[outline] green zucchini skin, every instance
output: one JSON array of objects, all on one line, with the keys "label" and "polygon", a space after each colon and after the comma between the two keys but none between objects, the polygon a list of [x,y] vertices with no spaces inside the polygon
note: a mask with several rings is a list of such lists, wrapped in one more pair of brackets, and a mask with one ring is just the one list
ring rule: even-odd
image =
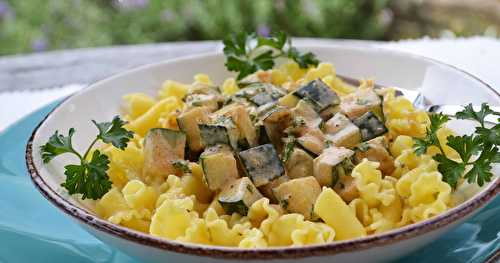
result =
[{"label": "green zucchini skin", "polygon": [[186,146],[186,136],[184,132],[161,128],[154,128],[149,130],[144,139],[143,151],[144,153],[144,174],[149,177],[160,176],[165,177],[171,174],[175,174],[177,169],[173,166],[173,162],[180,159],[184,159],[184,154]]},{"label": "green zucchini skin", "polygon": [[335,186],[343,176],[350,175],[352,168],[353,170],[352,158],[354,154],[354,151],[341,147],[331,147],[326,149],[325,149],[321,155],[314,159],[313,166],[313,172],[314,176],[317,180],[321,186],[335,187]]},{"label": "green zucchini skin", "polygon": [[249,178],[243,177],[232,182],[224,187],[218,197],[218,201],[226,213],[226,214],[230,215],[233,213],[237,213],[241,215],[246,216],[251,205],[256,201],[264,197],[262,195]]},{"label": "green zucchini skin", "polygon": [[206,148],[204,152],[200,156],[199,160],[204,173],[204,177],[209,189],[213,191],[217,191],[222,189],[226,185],[231,182],[239,178],[237,163],[236,159],[230,147],[226,145],[219,144],[211,147]]},{"label": "green zucchini skin", "polygon": [[261,106],[275,101],[271,95],[267,93],[263,92],[261,92],[250,98],[249,97],[249,101],[250,101],[258,106]]},{"label": "green zucchini skin", "polygon": [[238,149],[241,150],[247,149],[258,145],[257,136],[256,131],[251,119],[250,115],[247,111],[247,108],[243,104],[235,103],[224,107],[218,111],[213,114],[223,118],[229,119],[222,122],[228,124],[232,129],[235,125],[239,133],[238,144]]},{"label": "green zucchini skin", "polygon": [[331,118],[326,122],[323,129],[326,134],[327,139],[328,139],[336,146],[340,147],[353,148],[361,142],[361,134],[359,128],[350,121],[346,116],[341,113],[337,113]]},{"label": "green zucchini skin", "polygon": [[239,157],[242,163],[242,165],[246,174],[252,181],[256,187],[259,187],[267,184],[272,181],[272,180],[281,176],[284,174],[284,168],[278,155],[276,150],[272,144],[267,144],[254,147],[244,151],[239,152]]},{"label": "green zucchini skin", "polygon": [[359,117],[352,122],[360,129],[361,137],[363,141],[367,141],[377,137],[384,134],[388,131],[383,122],[372,112],[368,112]]},{"label": "green zucchini skin", "polygon": [[256,126],[256,131],[258,135],[258,142],[260,145],[265,144],[267,144],[271,142],[267,133],[264,125],[261,124]]},{"label": "green zucchini skin", "polygon": [[226,127],[221,125],[207,124],[198,124],[201,138],[205,147],[213,146],[219,144],[223,144],[230,145],[230,142],[227,129]]},{"label": "green zucchini skin", "polygon": [[277,101],[280,98],[286,95],[286,93],[280,89],[273,85],[268,83],[253,83],[246,86],[236,93],[234,97],[243,98],[249,101],[258,106],[260,106]]},{"label": "green zucchini skin", "polygon": [[334,106],[340,104],[340,99],[338,95],[333,91],[320,79],[316,79],[308,83],[300,88],[293,94],[303,99],[306,99],[312,102],[316,111],[321,112],[330,106]]},{"label": "green zucchini skin", "polygon": [[240,138],[240,133],[236,125],[233,121],[231,117],[225,116],[218,116],[214,122],[210,124],[199,124],[200,133],[204,146],[207,147],[219,144],[225,144],[231,146],[234,150],[238,150],[238,142]]}]

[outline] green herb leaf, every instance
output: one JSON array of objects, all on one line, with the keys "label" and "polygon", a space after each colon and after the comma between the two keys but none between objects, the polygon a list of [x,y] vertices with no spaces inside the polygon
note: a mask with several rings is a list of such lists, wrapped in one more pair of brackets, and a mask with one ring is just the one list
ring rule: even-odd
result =
[{"label": "green herb leaf", "polygon": [[60,185],[68,190],[69,194],[82,194],[82,199],[90,198],[95,200],[100,198],[111,189],[112,184],[106,172],[109,168],[109,159],[106,155],[101,153],[97,150],[95,150],[90,161],[90,162],[77,165],[70,164],[65,166],[66,181]]},{"label": "green herb leaf", "polygon": [[486,117],[487,116],[491,114],[495,114],[495,111],[491,110],[491,109],[487,103],[481,103],[481,108],[478,112],[474,111],[472,104],[469,104],[463,108],[465,109],[461,111],[456,113],[456,118],[461,119],[467,119],[474,120],[480,123],[483,128],[484,126],[484,121]]},{"label": "green herb leaf", "polygon": [[428,147],[432,145],[432,143],[429,143],[428,140],[423,139],[415,138],[415,145],[414,143],[415,152],[417,155],[421,155],[426,153],[428,148]]},{"label": "green herb leaf", "polygon": [[64,153],[69,153],[73,152],[72,141],[72,137],[75,132],[74,128],[70,128],[67,136],[60,134],[56,131],[49,139],[48,142],[40,147],[42,159],[44,163],[47,163],[57,156]]},{"label": "green herb leaf", "polygon": [[287,42],[288,37],[285,33],[280,31],[281,32],[273,32],[270,37],[263,37],[261,36],[257,37],[257,47],[266,46],[268,46],[281,50]]},{"label": "green herb leaf", "polygon": [[415,138],[415,152],[417,155],[421,155],[427,152],[428,147],[432,146],[436,146],[441,149],[440,143],[437,136],[437,132],[441,127],[444,124],[449,120],[448,116],[441,113],[437,114],[430,114],[430,125],[427,131],[426,135],[423,139],[419,138]]},{"label": "green herb leaf", "polygon": [[122,150],[126,148],[127,144],[132,137],[133,139],[133,132],[126,130],[123,126],[127,123],[119,118],[119,116],[115,116],[111,122],[106,122],[98,123],[92,119],[92,121],[97,127],[99,131],[97,138],[102,140],[105,143],[111,143],[113,146]]},{"label": "green herb leaf", "polygon": [[246,49],[248,36],[245,32],[242,32],[228,36],[226,39],[223,40],[224,47],[223,52],[227,55],[242,56],[246,55],[247,51]]},{"label": "green herb leaf", "polygon": [[480,136],[482,141],[487,142],[491,142],[491,143],[496,145],[500,145],[500,124],[496,124],[495,126],[491,128],[477,127],[476,129],[476,133]]},{"label": "green herb leaf", "polygon": [[69,194],[82,194],[82,199],[90,198],[95,200],[100,198],[111,189],[112,183],[107,174],[109,167],[109,158],[98,150],[94,150],[89,161],[86,156],[91,152],[93,145],[100,140],[106,143],[111,143],[113,146],[123,150],[127,147],[127,143],[133,136],[133,132],[127,130],[123,127],[126,123],[117,116],[110,122],[99,123],[92,121],[98,129],[99,133],[94,140],[88,147],[84,155],[82,155],[75,150],[72,145],[72,137],[76,130],[71,128],[66,136],[60,135],[57,131],[51,136],[46,144],[41,147],[41,153],[44,163],[48,163],[56,156],[66,153],[70,153],[78,157],[80,162],[79,164],[70,164],[65,166],[66,181],[60,185],[68,190]]},{"label": "green herb leaf", "polygon": [[459,178],[461,178],[465,170],[465,164],[463,163],[458,163],[448,158],[443,154],[438,154],[434,156],[432,158],[438,162],[438,169],[442,175],[443,176],[442,180],[450,185],[451,187],[456,188]]},{"label": "green herb leaf", "polygon": [[251,74],[257,71],[258,69],[256,65],[250,63],[243,59],[233,56],[228,56],[225,64],[228,70],[230,71],[234,71],[239,72],[237,79],[240,80],[246,76]]},{"label": "green herb leaf", "polygon": [[[249,34],[242,32],[229,36],[223,41],[224,47],[223,51],[226,57],[225,64],[228,70],[238,72],[237,80],[240,80],[258,70],[265,70],[272,69],[275,64],[275,59],[282,57],[287,57],[297,62],[301,68],[307,68],[311,65],[317,66],[319,61],[314,54],[310,53],[301,54],[297,49],[291,46],[291,41],[284,32],[275,32],[269,37],[256,36],[255,34]],[[288,42],[288,50],[284,49]]]},{"label": "green herb leaf", "polygon": [[254,65],[255,63],[256,68],[264,70],[272,69],[275,63],[274,62],[273,51],[269,50],[257,56],[253,59]]},{"label": "green herb leaf", "polygon": [[189,166],[189,162],[181,159],[182,160],[177,160],[172,162],[172,164],[174,167],[175,168],[183,173],[190,173],[192,172]]},{"label": "green herb leaf", "polygon": [[473,120],[478,122],[480,126],[476,128],[475,134],[470,135],[456,136],[451,135],[447,137],[447,145],[456,151],[460,157],[460,161],[451,160],[445,155],[437,137],[437,132],[441,126],[449,120],[449,118],[441,114],[430,115],[431,124],[424,139],[416,139],[415,148],[415,153],[420,155],[426,152],[428,147],[435,145],[440,149],[441,153],[434,155],[433,159],[438,162],[438,169],[443,176],[443,181],[455,188],[460,178],[464,177],[470,183],[477,183],[480,187],[486,182],[490,181],[493,175],[491,171],[492,168],[491,163],[500,163],[500,154],[497,146],[500,139],[500,132],[499,123],[490,129],[485,127],[485,118],[492,114],[499,115],[494,111],[484,102],[478,112],[474,111],[472,104],[465,106],[463,111],[457,113],[455,118]]},{"label": "green herb leaf", "polygon": [[478,153],[481,149],[481,138],[476,136],[469,135],[457,136],[451,135],[447,137],[447,145],[453,149],[460,155],[461,159],[464,163],[468,163],[472,156]]},{"label": "green herb leaf", "polygon": [[316,66],[319,64],[319,61],[313,53],[309,52],[302,54],[295,48],[293,47],[289,48],[289,49],[287,53],[288,58],[290,58],[297,62],[300,68],[307,68],[311,65]]},{"label": "green herb leaf", "polygon": [[285,164],[288,161],[292,154],[296,143],[296,138],[293,136],[291,135],[285,139],[285,143],[283,153],[282,160]]}]

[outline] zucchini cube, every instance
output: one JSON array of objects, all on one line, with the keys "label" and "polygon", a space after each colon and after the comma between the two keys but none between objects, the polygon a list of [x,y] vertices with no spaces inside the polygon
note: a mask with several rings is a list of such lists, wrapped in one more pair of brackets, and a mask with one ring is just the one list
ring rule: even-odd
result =
[{"label": "zucchini cube", "polygon": [[310,176],[295,179],[285,182],[273,189],[274,194],[279,203],[285,211],[292,213],[301,213],[307,221],[313,217],[313,208],[317,198],[321,192],[321,188],[320,185],[314,177]]},{"label": "zucchini cube", "polygon": [[275,146],[278,151],[282,152],[283,143],[282,138],[285,137],[285,130],[290,124],[292,118],[290,110],[284,107],[279,106],[273,109],[267,114],[263,120],[263,124],[265,128],[266,133],[271,143]]},{"label": "zucchini cube", "polygon": [[248,99],[250,101],[258,106],[261,106],[275,101],[273,97],[268,93],[264,92],[262,92]]},{"label": "zucchini cube", "polygon": [[235,94],[235,97],[244,98],[253,103],[259,106],[274,102],[285,95],[287,94],[280,89],[271,84],[267,83],[253,83],[243,88]]},{"label": "zucchini cube", "polygon": [[188,147],[191,152],[199,154],[203,149],[203,145],[198,124],[201,123],[208,123],[209,119],[208,115],[209,111],[206,107],[196,107],[191,109],[180,114],[177,118],[177,122],[180,130],[186,134]]},{"label": "zucchini cube", "polygon": [[267,184],[274,179],[283,175],[284,173],[284,168],[278,156],[277,152],[272,144],[267,144],[255,147],[239,152],[239,157],[245,172],[252,181],[256,187],[259,187]]},{"label": "zucchini cube", "polygon": [[217,145],[205,149],[205,150],[200,156],[200,163],[202,167],[204,173],[204,177],[209,189],[215,191],[222,189],[226,185],[234,180],[239,178],[237,163],[232,151],[227,145]]},{"label": "zucchini cube", "polygon": [[287,161],[286,161],[285,165],[287,172],[288,177],[292,179],[298,178],[302,177],[313,176],[313,158],[308,153],[301,149],[297,147],[295,147],[290,154]]},{"label": "zucchini cube", "polygon": [[320,129],[311,129],[308,131],[303,135],[297,138],[297,142],[300,147],[308,153],[312,155],[313,156],[318,156],[322,152],[326,145],[325,142],[325,136],[321,131]]},{"label": "zucchini cube", "polygon": [[218,196],[218,201],[226,213],[226,214],[230,215],[233,213],[237,213],[241,215],[246,216],[251,205],[255,202],[263,197],[263,196],[254,185],[249,178],[243,177],[232,182],[225,186],[221,192]]},{"label": "zucchini cube", "polygon": [[233,122],[231,117],[223,116],[219,116],[215,122],[211,124],[198,124],[200,133],[203,143],[205,147],[220,144],[225,144],[230,146],[234,149],[238,149],[238,145],[240,137],[240,133],[235,123]]},{"label": "zucchini cube", "polygon": [[297,96],[303,99],[306,99],[312,102],[316,111],[320,112],[331,106],[339,105],[340,100],[337,94],[333,91],[320,79],[317,79],[310,82],[293,93]]},{"label": "zucchini cube", "polygon": [[[245,141],[249,146],[253,147],[258,145],[257,136],[255,128],[251,120],[251,118],[245,106],[241,104],[232,104],[224,107],[218,111],[213,114],[220,116],[228,118],[233,121],[237,128],[239,132],[240,138],[239,137],[240,142]],[[230,122],[229,125],[233,125]]]},{"label": "zucchini cube", "polygon": [[173,165],[173,162],[180,159],[184,159],[184,154],[186,143],[186,136],[184,132],[161,128],[154,128],[149,130],[144,139],[144,145],[143,149],[144,157],[144,166],[143,171],[146,176],[151,178],[156,177],[166,177],[171,174],[175,174],[177,170]]},{"label": "zucchini cube", "polygon": [[275,204],[279,202],[278,201],[274,195],[274,193],[273,189],[277,187],[283,183],[289,181],[290,179],[287,175],[283,175],[273,180],[269,183],[265,185],[258,188],[259,190],[264,196],[265,197],[269,198],[270,202]]},{"label": "zucchini cube", "polygon": [[360,117],[354,120],[353,122],[360,130],[361,134],[361,138],[363,141],[367,141],[384,134],[388,131],[384,124],[374,113],[370,111],[364,114]]},{"label": "zucchini cube", "polygon": [[354,167],[351,160],[354,154],[354,151],[341,147],[331,147],[326,149],[325,149],[321,155],[314,159],[313,168],[313,172],[314,176],[317,180],[321,186],[335,187],[338,182],[345,176],[350,176],[351,171]]},{"label": "zucchini cube", "polygon": [[330,119],[326,122],[324,126],[324,130],[326,134],[326,138],[330,140],[335,146],[342,147],[353,148],[361,142],[361,136],[360,129],[349,120],[346,116],[341,113],[337,113]]}]

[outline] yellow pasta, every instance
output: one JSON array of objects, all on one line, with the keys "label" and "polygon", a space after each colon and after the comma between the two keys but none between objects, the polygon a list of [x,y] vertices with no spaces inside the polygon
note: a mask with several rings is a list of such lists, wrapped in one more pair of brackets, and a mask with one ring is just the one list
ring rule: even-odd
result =
[{"label": "yellow pasta", "polygon": [[234,78],[229,78],[225,80],[222,86],[222,91],[224,95],[229,95],[227,96],[234,95],[239,89]]},{"label": "yellow pasta", "polygon": [[335,69],[331,63],[321,63],[315,68],[309,68],[304,78],[304,81],[307,82],[320,78],[322,78],[330,75],[331,76],[335,76],[336,72],[335,73]]},{"label": "yellow pasta", "polygon": [[191,224],[191,220],[197,217],[196,213],[193,210],[193,200],[188,197],[180,199],[167,199],[157,208],[156,212],[153,216],[151,222],[150,233],[155,236],[171,239],[175,239],[184,236],[185,232]]},{"label": "yellow pasta", "polygon": [[294,81],[296,81],[300,79],[305,75],[307,71],[304,69],[300,68],[298,64],[296,62],[292,61],[288,61],[288,62],[284,64],[279,68],[284,72]]},{"label": "yellow pasta", "polygon": [[263,248],[268,247],[268,245],[263,233],[258,229],[257,228],[253,228],[248,230],[244,232],[244,238],[239,242],[238,247],[243,248],[250,248],[248,249],[255,248]]},{"label": "yellow pasta", "polygon": [[125,108],[128,115],[131,120],[135,119],[143,114],[152,107],[155,103],[155,99],[145,94],[141,93],[132,93],[124,96],[123,98],[125,102]]},{"label": "yellow pasta", "polygon": [[104,195],[96,204],[95,208],[98,215],[104,218],[113,223],[123,225],[136,230],[144,232],[148,232],[149,228],[149,220],[151,217],[151,213],[148,209],[135,210],[128,205],[122,193],[116,188],[112,188],[109,192]]},{"label": "yellow pasta", "polygon": [[396,193],[392,183],[385,178],[382,178],[382,173],[377,169],[379,165],[378,163],[369,161],[365,159],[353,169],[352,173],[352,177],[355,177],[356,185],[360,193],[361,198],[364,199],[368,206],[369,207],[376,207],[381,203],[387,206],[391,204],[396,197]]},{"label": "yellow pasta", "polygon": [[195,84],[198,83],[209,85],[213,85],[213,83],[208,75],[200,73],[201,74],[197,74],[194,76]]},{"label": "yellow pasta", "polygon": [[412,137],[404,135],[399,135],[399,137],[398,135],[392,144],[391,143],[390,150],[391,154],[395,157],[399,157],[402,153],[405,150],[412,149],[414,144]]},{"label": "yellow pasta", "polygon": [[299,214],[286,214],[281,216],[275,221],[274,221],[268,238],[270,246],[292,246],[314,244],[320,244],[333,241],[335,234],[334,230],[327,225],[320,223],[314,223],[309,221],[305,221],[303,215]]},{"label": "yellow pasta", "polygon": [[128,146],[123,150],[118,149],[114,147],[106,147],[103,151],[110,159],[110,169],[108,172],[109,177],[115,186],[121,189],[130,180],[140,178],[142,177],[142,172],[144,160],[142,149],[132,142],[129,142]]},{"label": "yellow pasta", "polygon": [[214,210],[208,208],[205,218],[211,237],[213,244],[224,246],[237,246],[243,239],[243,235],[247,230],[251,228],[251,223],[247,222],[243,224],[236,224],[230,228],[228,222],[220,218]]},{"label": "yellow pasta", "polygon": [[409,100],[401,96],[397,97],[396,98],[394,90],[386,93],[383,104],[384,115],[386,116],[386,125],[393,137],[397,137],[399,135],[405,135],[420,138],[425,136],[427,127],[430,125],[430,119],[425,111],[417,110],[415,109]]},{"label": "yellow pasta", "polygon": [[355,92],[356,88],[347,84],[342,80],[334,75],[329,75],[322,77],[322,80],[334,91],[340,96],[345,96],[354,92]]},{"label": "yellow pasta", "polygon": [[129,207],[138,210],[143,209],[148,209],[151,213],[154,209],[157,196],[156,190],[151,186],[147,186],[142,182],[138,180],[130,180],[125,186],[122,190],[124,197]]},{"label": "yellow pasta", "polygon": [[356,215],[352,212],[347,204],[330,188],[324,187],[314,206],[314,212],[328,225],[333,228],[336,234],[335,240],[342,240],[356,238],[366,236],[366,232],[362,225],[356,217]]},{"label": "yellow pasta", "polygon": [[212,244],[211,240],[210,233],[205,220],[199,218],[195,218],[190,221],[190,225],[186,228],[185,233],[183,236],[179,236],[176,240],[184,242],[189,242],[194,243],[205,244],[209,245]]},{"label": "yellow pasta", "polygon": [[[214,83],[207,74],[196,74],[192,83],[186,84],[171,80],[163,82],[156,98],[142,93],[134,93],[124,96],[126,118],[129,122],[126,127],[136,133],[123,151],[107,144],[98,147],[110,159],[108,175],[113,185],[110,191],[95,203],[95,212],[101,217],[111,222],[166,239],[207,245],[226,246],[254,249],[281,246],[298,246],[329,243],[338,240],[346,240],[384,232],[433,217],[461,202],[478,189],[469,187],[464,183],[459,185],[460,193],[453,191],[443,180],[432,157],[440,151],[432,145],[425,154],[417,155],[414,149],[415,138],[423,138],[430,123],[428,113],[418,110],[404,97],[395,97],[395,89],[376,90],[377,94],[383,97],[383,114],[377,106],[370,110],[385,118],[385,124],[389,132],[382,138],[389,157],[381,160],[394,160],[394,171],[381,173],[377,159],[347,158],[335,167],[335,175],[344,177],[339,181],[323,187],[321,193],[315,193],[312,208],[301,214],[290,212],[289,199],[277,199],[277,195],[267,193],[254,199],[251,204],[241,203],[245,209],[232,213],[219,198],[224,197],[222,189],[210,190],[202,162],[187,162],[200,153],[187,151],[181,172],[177,171],[167,176],[145,176],[144,169],[143,137],[152,128],[166,128],[190,134],[187,139],[195,141],[199,131],[186,132],[178,115],[198,106],[188,100],[195,97],[202,106],[216,94],[216,105],[227,103],[252,104],[248,111],[250,121],[257,126],[255,105],[234,95],[241,95],[245,88],[233,78],[227,78],[221,83]],[[302,68],[295,62],[290,60],[273,69],[258,71],[242,80],[246,82],[258,81],[281,88],[281,92],[289,92],[286,96],[280,95],[279,103],[291,111],[290,122],[300,126],[300,117],[295,109],[302,97],[290,93],[312,80],[320,79],[346,103],[351,102],[362,108],[364,102],[358,102],[360,91],[371,90],[374,84],[373,80],[362,80],[359,87],[352,87],[337,77],[335,67],[329,63],[321,63],[316,67]],[[454,133],[444,126],[436,134],[446,156],[454,160],[459,157],[455,151],[446,145],[448,136]],[[228,139],[236,139],[238,144],[245,142],[248,131],[242,132],[240,124],[235,124],[235,131],[227,135]],[[193,125],[222,122],[226,120],[206,110],[204,121]],[[320,118],[312,111],[312,117]],[[286,178],[287,183],[294,178]],[[347,196],[344,191],[351,191]]]},{"label": "yellow pasta", "polygon": [[183,106],[177,101],[177,99],[172,97],[168,97],[158,102],[154,105],[146,112],[142,115],[128,124],[127,127],[128,129],[133,131],[141,136],[145,135],[147,131],[153,128],[161,126],[159,122],[160,118],[165,114],[178,110]]}]

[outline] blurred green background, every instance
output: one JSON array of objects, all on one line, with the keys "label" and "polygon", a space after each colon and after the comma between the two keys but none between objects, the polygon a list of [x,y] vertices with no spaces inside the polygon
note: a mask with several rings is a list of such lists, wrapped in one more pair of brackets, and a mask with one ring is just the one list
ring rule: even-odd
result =
[{"label": "blurred green background", "polygon": [[304,37],[344,38],[357,39],[394,40],[426,36],[437,37],[445,37],[479,35],[497,36],[497,29],[500,30],[500,0],[287,0],[153,0],[0,0],[0,55],[73,48],[172,41],[220,39],[229,33],[243,30],[252,31],[265,35],[274,29],[284,30],[293,36]]}]

